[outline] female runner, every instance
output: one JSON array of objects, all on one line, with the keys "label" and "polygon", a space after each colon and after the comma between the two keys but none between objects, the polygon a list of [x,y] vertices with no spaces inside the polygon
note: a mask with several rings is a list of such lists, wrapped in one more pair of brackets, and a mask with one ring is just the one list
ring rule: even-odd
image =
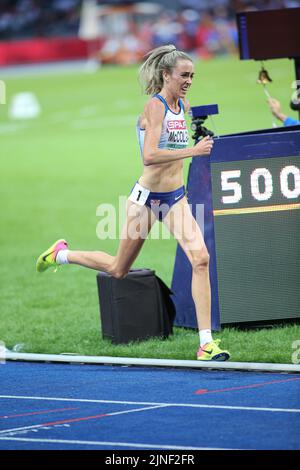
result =
[{"label": "female runner", "polygon": [[214,341],[211,332],[211,292],[209,274],[209,255],[200,229],[192,214],[185,195],[183,175],[183,159],[210,155],[214,141],[209,137],[202,138],[194,147],[188,147],[188,134],[184,114],[190,109],[186,95],[192,83],[194,72],[193,61],[185,52],[179,51],[172,44],[156,48],[150,52],[140,69],[139,78],[146,94],[151,96],[138,120],[137,132],[144,166],[142,174],[134,186],[128,199],[126,210],[126,220],[124,225],[118,250],[115,256],[99,251],[81,251],[69,250],[66,240],[59,240],[38,257],[36,266],[38,272],[43,272],[50,267],[65,264],[75,264],[88,268],[106,272],[116,278],[120,279],[126,276],[139,253],[155,220],[162,220],[182,248],[191,263],[192,269],[191,290],[196,312],[199,330],[200,344],[196,359],[204,361],[216,360],[223,361],[229,359],[230,354],[219,347],[219,340]]}]

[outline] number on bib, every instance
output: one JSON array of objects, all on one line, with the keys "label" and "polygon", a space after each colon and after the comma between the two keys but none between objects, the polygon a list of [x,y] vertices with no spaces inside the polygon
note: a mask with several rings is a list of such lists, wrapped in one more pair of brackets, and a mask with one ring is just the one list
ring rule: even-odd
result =
[{"label": "number on bib", "polygon": [[147,189],[143,187],[138,183],[136,183],[129,197],[129,200],[136,203],[137,204],[142,206],[145,205],[145,204],[150,193],[151,192]]}]

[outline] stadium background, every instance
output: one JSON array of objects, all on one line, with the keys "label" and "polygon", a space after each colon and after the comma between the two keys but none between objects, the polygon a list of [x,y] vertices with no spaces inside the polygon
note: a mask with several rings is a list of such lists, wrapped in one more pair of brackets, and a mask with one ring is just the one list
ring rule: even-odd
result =
[{"label": "stadium background", "polygon": [[[72,267],[38,277],[35,271],[35,258],[54,238],[65,237],[72,247],[90,250],[99,249],[114,253],[119,241],[115,239],[100,241],[96,235],[98,219],[96,212],[100,203],[109,203],[118,208],[120,195],[126,195],[139,175],[141,166],[135,134],[135,121],[146,99],[140,93],[137,79],[138,62],[144,53],[159,44],[173,43],[191,53],[195,59],[196,75],[189,97],[192,105],[219,103],[220,114],[215,119],[215,127],[220,134],[272,127],[272,118],[263,93],[256,81],[260,64],[251,61],[239,62],[234,12],[242,9],[291,7],[298,6],[298,2],[288,1],[231,2],[227,1],[197,1],[159,2],[160,9],[154,8],[146,22],[136,19],[134,2],[100,2],[119,9],[116,22],[103,21],[103,36],[89,40],[77,37],[82,26],[82,3],[74,0],[37,1],[31,0],[1,1],[0,14],[0,79],[6,86],[6,103],[0,107],[1,264],[0,268],[1,312],[0,339],[7,348],[30,352],[95,354],[193,359],[198,342],[198,332],[176,328],[173,336],[166,341],[156,340],[125,346],[113,346],[101,339],[95,272]],[[243,331],[226,328],[217,334],[231,350],[233,361],[291,362],[292,350],[291,344],[300,337],[298,325],[286,325],[267,330]],[[170,285],[176,246],[174,240],[149,240],[134,266],[153,268],[166,283]],[[273,81],[269,89],[286,107],[290,99],[294,77],[293,63],[287,59],[266,62]],[[32,92],[42,110],[34,119],[18,119],[11,114],[13,97],[20,92]],[[33,57],[28,56],[33,44],[49,44],[44,59],[40,51]],[[55,58],[48,55],[54,40],[59,41]],[[5,52],[13,46],[19,53],[14,60]],[[72,52],[67,46],[72,39]],[[118,34],[122,34],[121,50]],[[107,51],[113,54],[107,59]],[[108,16],[113,17],[112,9]]]}]

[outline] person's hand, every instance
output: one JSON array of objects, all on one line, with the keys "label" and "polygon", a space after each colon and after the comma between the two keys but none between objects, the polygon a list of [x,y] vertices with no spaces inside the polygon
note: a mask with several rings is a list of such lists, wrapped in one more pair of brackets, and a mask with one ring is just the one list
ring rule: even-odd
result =
[{"label": "person's hand", "polygon": [[276,99],[271,97],[269,98],[268,99],[268,103],[271,111],[274,116],[278,119],[282,121],[284,121],[285,120],[287,116],[282,113],[281,109],[281,105],[279,101]]},{"label": "person's hand", "polygon": [[207,136],[203,138],[194,146],[195,154],[195,156],[208,155],[210,154],[213,146],[214,141],[213,141],[212,137],[208,136]]}]

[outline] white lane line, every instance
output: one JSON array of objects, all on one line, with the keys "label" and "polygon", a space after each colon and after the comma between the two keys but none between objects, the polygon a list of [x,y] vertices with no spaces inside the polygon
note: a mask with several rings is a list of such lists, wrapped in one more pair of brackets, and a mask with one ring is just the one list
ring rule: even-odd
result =
[{"label": "white lane line", "polygon": [[55,427],[57,425],[62,425],[77,422],[87,421],[88,420],[107,417],[110,416],[114,416],[118,415],[144,411],[165,407],[169,405],[157,405],[155,406],[150,406],[146,407],[120,411],[109,413],[104,413],[100,415],[83,417],[73,418],[51,422],[43,423],[32,425],[8,429],[0,430],[0,434],[13,434],[21,432],[28,431],[40,428],[44,428],[47,429]]},{"label": "white lane line", "polygon": [[0,134],[10,134],[18,132],[18,131],[26,129],[28,126],[28,124],[26,123],[1,123],[0,126]]},{"label": "white lane line", "polygon": [[165,445],[142,443],[115,442],[99,441],[93,441],[71,440],[47,439],[24,438],[4,437],[0,437],[0,441],[13,441],[45,443],[61,444],[82,445],[98,446],[121,447],[145,448],[154,449],[179,450],[232,450],[234,449],[225,448],[203,447],[179,446],[169,445]]},{"label": "white lane line", "polygon": [[128,115],[118,116],[119,117],[113,116],[106,116],[105,119],[100,117],[99,118],[83,119],[73,119],[69,124],[71,129],[79,130],[80,129],[94,129],[111,127],[112,125],[119,126],[131,126],[136,120],[136,115],[132,115]]},{"label": "white lane line", "polygon": [[[225,370],[243,370],[252,371],[293,372],[300,373],[300,365],[294,364],[262,363],[219,361],[176,360],[167,359],[139,358],[100,356],[82,356],[74,354],[70,355],[62,354],[47,354],[25,353],[19,353],[7,351],[5,355],[5,360],[11,360],[37,362],[50,362],[74,364],[72,363],[107,365],[135,365],[139,366],[183,368],[187,369],[191,368],[200,370],[204,369]],[[107,115],[105,118],[105,125],[108,121]],[[126,120],[130,115],[125,115]],[[111,116],[112,119],[115,120],[115,116]],[[116,124],[113,120],[112,124]]]},{"label": "white lane line", "polygon": [[135,412],[144,411],[153,409],[169,407],[171,405],[166,404],[164,405],[160,404],[158,405],[145,407],[143,408],[138,408],[130,410],[121,411],[109,413],[104,414],[107,416],[111,416],[125,414]]},{"label": "white lane line", "polygon": [[247,406],[239,406],[219,405],[199,404],[177,403],[170,403],[129,401],[113,400],[82,399],[75,398],[57,397],[26,396],[0,395],[0,398],[11,399],[38,400],[63,401],[72,402],[95,403],[119,404],[130,405],[160,406],[173,407],[199,408],[210,409],[238,410],[247,411],[279,412],[296,413],[300,413],[300,409],[280,408],[255,407]]}]

